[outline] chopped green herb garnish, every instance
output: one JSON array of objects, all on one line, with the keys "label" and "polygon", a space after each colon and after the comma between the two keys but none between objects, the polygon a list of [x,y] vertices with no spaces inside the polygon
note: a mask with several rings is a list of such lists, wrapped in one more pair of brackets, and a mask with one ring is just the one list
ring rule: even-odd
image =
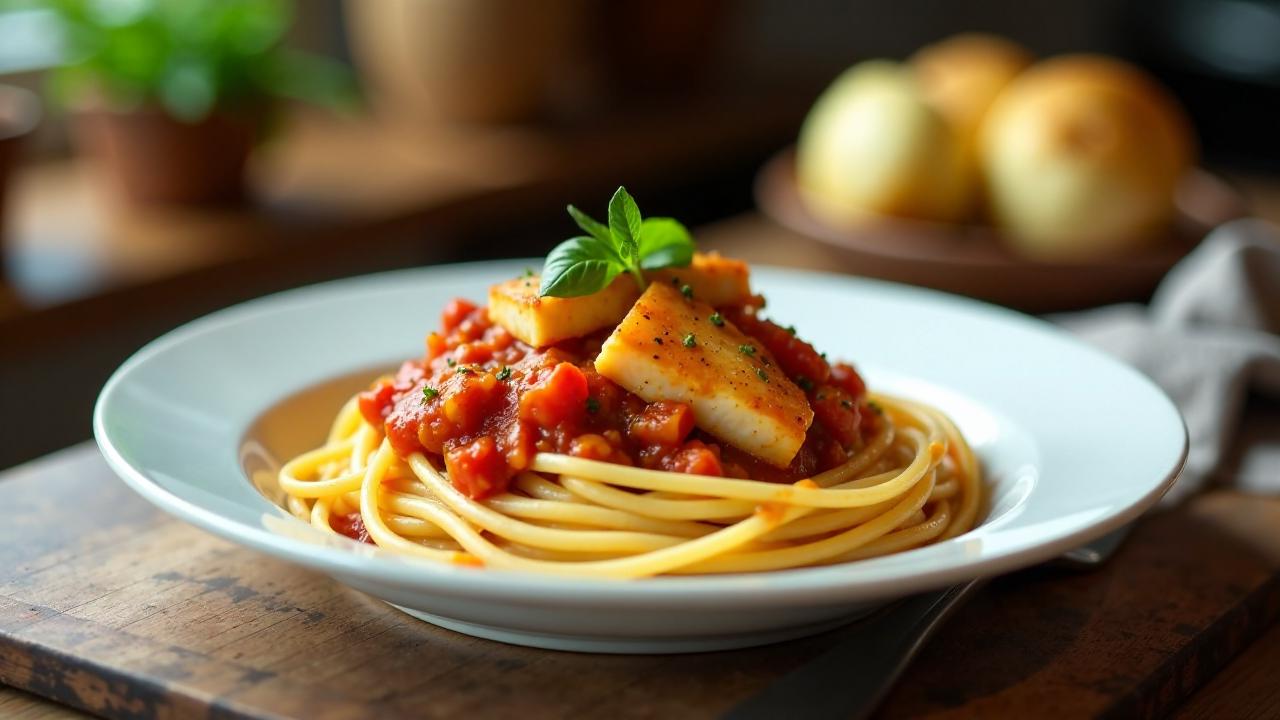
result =
[{"label": "chopped green herb garnish", "polygon": [[456,360],[452,358],[448,358],[446,361],[448,366],[452,368],[453,367],[457,366],[457,362]]},{"label": "chopped green herb garnish", "polygon": [[813,389],[814,385],[813,382],[806,377],[802,376],[798,376],[796,379],[796,383],[799,387],[807,392]]},{"label": "chopped green herb garnish", "polygon": [[696,346],[697,342],[694,333],[690,333],[685,335],[682,341],[684,347],[688,348],[692,348]]},{"label": "chopped green herb garnish", "polygon": [[850,400],[846,399],[840,400],[840,404],[843,408],[848,409],[853,409],[853,404]]},{"label": "chopped green herb garnish", "polygon": [[709,321],[714,325],[719,327],[723,327],[725,323],[722,315],[718,312],[715,312],[709,317]]},{"label": "chopped green herb garnish", "polygon": [[694,240],[686,228],[674,219],[658,217],[643,219],[636,203],[623,187],[619,187],[609,202],[607,224],[597,221],[571,205],[566,210],[585,234],[562,242],[548,254],[542,270],[540,296],[571,297],[590,295],[605,288],[621,273],[629,273],[643,291],[645,284],[644,271],[672,267],[688,266],[692,260],[695,248]]},{"label": "chopped green herb garnish", "polygon": [[456,373],[463,375],[468,375],[473,373],[473,371],[470,367],[462,366],[457,368]]},{"label": "chopped green herb garnish", "polygon": [[788,333],[794,336],[797,332],[795,326],[793,325],[789,325],[784,329],[786,329]]},{"label": "chopped green herb garnish", "polygon": [[586,400],[586,411],[590,414],[596,414],[600,408],[600,403],[596,398],[588,397]]},{"label": "chopped green herb garnish", "polygon": [[681,286],[680,291],[686,298],[691,299],[693,298],[693,291],[690,285],[685,284]]},{"label": "chopped green herb garnish", "polygon": [[750,356],[754,356],[756,352],[756,348],[754,346],[743,344],[738,347],[739,352],[745,355]]},{"label": "chopped green herb garnish", "polygon": [[497,380],[502,381],[508,380],[511,376],[512,372],[511,368],[508,366],[503,366],[496,375]]},{"label": "chopped green herb garnish", "polygon": [[763,382],[768,383],[769,381],[768,376],[763,369],[757,368],[755,371],[757,375]]},{"label": "chopped green herb garnish", "polygon": [[822,352],[821,351],[820,356],[825,362],[827,359],[827,354],[826,352]]},{"label": "chopped green herb garnish", "polygon": [[534,270],[530,267],[525,267],[523,277],[531,277],[535,275]]},{"label": "chopped green herb garnish", "polygon": [[438,390],[430,386],[424,386],[422,390],[424,401],[429,401],[437,397],[439,394]]}]

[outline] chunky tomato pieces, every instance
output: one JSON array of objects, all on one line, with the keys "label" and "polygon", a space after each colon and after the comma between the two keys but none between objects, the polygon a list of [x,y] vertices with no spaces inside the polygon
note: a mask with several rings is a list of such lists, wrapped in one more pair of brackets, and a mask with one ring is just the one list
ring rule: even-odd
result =
[{"label": "chunky tomato pieces", "polygon": [[820,353],[810,344],[800,339],[793,328],[784,328],[771,321],[758,317],[756,309],[748,307],[726,309],[723,313],[743,332],[759,341],[777,360],[784,372],[803,386],[807,383],[817,384],[826,382],[830,375],[830,367]]},{"label": "chunky tomato pieces", "polygon": [[734,459],[746,467],[752,477],[786,480],[800,479],[832,467],[847,459],[849,451],[861,444],[865,433],[874,429],[867,408],[865,384],[852,366],[843,363],[831,364],[812,345],[798,337],[794,328],[781,326],[759,316],[759,307],[749,306],[725,309],[721,312],[744,332],[759,341],[776,359],[781,368],[807,395],[815,418],[804,444],[788,468],[781,473],[747,456]]},{"label": "chunky tomato pieces", "polygon": [[646,403],[595,372],[593,363],[601,338],[577,341],[539,350],[518,341],[504,329],[491,323],[483,309],[458,299],[444,309],[441,332],[427,336],[424,360],[406,362],[394,377],[383,379],[359,396],[359,409],[370,423],[384,428],[393,449],[401,456],[422,451],[442,458],[455,487],[472,498],[485,498],[504,491],[514,476],[528,468],[537,452],[563,453],[596,460],[683,472],[722,475],[717,448],[689,437],[694,430],[692,410],[684,403]]},{"label": "chunky tomato pieces", "polygon": [[588,382],[582,370],[569,362],[561,362],[554,366],[541,381],[529,388],[519,399],[519,415],[521,419],[549,428],[566,423],[579,422],[587,411]]},{"label": "chunky tomato pieces", "polygon": [[464,300],[454,300],[443,309],[440,332],[427,335],[424,359],[406,362],[393,377],[380,380],[358,397],[359,410],[372,425],[383,427],[394,450],[402,457],[421,451],[442,458],[456,489],[477,500],[504,492],[516,475],[528,468],[538,452],[564,453],[588,459],[676,472],[789,481],[799,479],[842,462],[861,439],[865,386],[848,365],[829,366],[821,355],[789,330],[757,316],[754,308],[728,308],[724,315],[771,352],[785,372],[805,388],[816,415],[807,440],[789,469],[777,470],[733,448],[723,448],[695,428],[692,409],[684,403],[664,401],[649,404],[595,372],[593,362],[603,338],[596,336],[541,349],[531,348],[489,320],[484,309]]}]

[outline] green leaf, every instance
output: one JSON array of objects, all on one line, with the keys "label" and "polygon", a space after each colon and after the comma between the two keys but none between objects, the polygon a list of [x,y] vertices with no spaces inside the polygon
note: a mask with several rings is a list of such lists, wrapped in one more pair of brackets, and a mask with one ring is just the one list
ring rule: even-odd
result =
[{"label": "green leaf", "polygon": [[634,200],[621,185],[611,199],[608,208],[608,220],[611,233],[625,263],[630,266],[636,266],[639,262],[638,246],[642,222],[640,211]]},{"label": "green leaf", "polygon": [[271,56],[271,61],[261,62],[253,69],[257,83],[279,97],[294,99],[342,112],[355,112],[359,103],[359,90],[353,74],[347,66],[324,57],[282,49]]},{"label": "green leaf", "polygon": [[[343,108],[354,103],[358,96],[354,75],[338,62],[285,49],[285,35],[293,19],[291,0],[23,0],[51,12],[64,62],[51,83],[63,103],[75,103],[76,97],[89,91],[115,110],[127,111],[157,103],[178,119],[197,120],[216,108],[258,104],[268,98],[286,97]],[[15,0],[0,0],[1,9]]]},{"label": "green leaf", "polygon": [[579,236],[562,242],[551,251],[543,265],[539,296],[564,297],[575,297],[593,294],[603,289],[625,268],[617,260],[612,250],[594,237]]},{"label": "green leaf", "polygon": [[620,186],[609,202],[607,227],[572,205],[567,206],[567,210],[576,223],[589,235],[574,238],[561,244],[549,255],[544,268],[540,292],[542,296],[569,297],[587,295],[602,289],[620,273],[629,273],[642,291],[647,286],[643,271],[691,264],[695,249],[693,238],[684,226],[672,218],[654,218],[644,220],[633,198]]},{"label": "green leaf", "polygon": [[671,218],[644,218],[641,227],[638,245],[641,268],[651,270],[669,267],[686,267],[692,262],[695,246],[692,236],[682,224]]},{"label": "green leaf", "polygon": [[257,0],[234,2],[222,1],[223,22],[222,36],[230,49],[242,55],[254,55],[269,52],[282,38],[292,22],[292,9],[289,4],[280,0]]},{"label": "green leaf", "polygon": [[585,232],[597,239],[611,246],[614,246],[614,239],[608,227],[592,218],[571,204],[567,206],[567,210],[578,226]]}]

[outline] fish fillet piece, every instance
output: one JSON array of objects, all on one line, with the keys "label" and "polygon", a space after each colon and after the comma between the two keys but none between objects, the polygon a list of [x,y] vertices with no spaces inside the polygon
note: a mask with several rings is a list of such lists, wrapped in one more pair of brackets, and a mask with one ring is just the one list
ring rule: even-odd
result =
[{"label": "fish fillet piece", "polygon": [[778,467],[787,467],[802,445],[814,416],[804,393],[778,369],[777,363],[764,348],[727,321],[717,324],[709,320],[714,311],[708,303],[688,299],[669,284],[654,282],[648,287],[605,342],[595,362],[596,371],[648,402],[663,400],[684,402],[692,406],[697,426],[718,439]]}]

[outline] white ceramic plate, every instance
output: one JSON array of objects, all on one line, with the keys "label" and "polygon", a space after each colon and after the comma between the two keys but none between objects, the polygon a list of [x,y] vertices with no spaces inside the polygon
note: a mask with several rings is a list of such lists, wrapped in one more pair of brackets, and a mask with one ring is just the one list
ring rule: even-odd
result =
[{"label": "white ceramic plate", "polygon": [[985,522],[968,534],[929,547],[844,565],[752,575],[659,578],[630,581],[584,580],[431,564],[314,531],[267,500],[248,477],[254,467],[270,468],[289,444],[257,429],[273,407],[277,429],[282,406],[307,444],[319,444],[339,400],[298,404],[299,392],[421,354],[424,334],[437,325],[439,310],[453,296],[483,299],[487,285],[518,273],[528,262],[473,264],[404,271],[334,282],[264,298],[195,321],[146,346],[120,368],[103,389],[95,413],[95,437],[112,468],[138,493],[176,516],[233,541],[317,570],[439,625],[481,637],[548,648],[611,652],[679,652],[749,646],[794,637],[830,627],[891,598],[1042,562],[1131,520],[1166,491],[1184,462],[1187,435],[1175,406],[1143,376],[1040,321],[980,303],[920,289],[830,275],[757,268],[753,283],[768,296],[770,315],[795,325],[821,349],[859,365],[873,388],[934,402],[954,418],[980,456],[992,497]]}]

